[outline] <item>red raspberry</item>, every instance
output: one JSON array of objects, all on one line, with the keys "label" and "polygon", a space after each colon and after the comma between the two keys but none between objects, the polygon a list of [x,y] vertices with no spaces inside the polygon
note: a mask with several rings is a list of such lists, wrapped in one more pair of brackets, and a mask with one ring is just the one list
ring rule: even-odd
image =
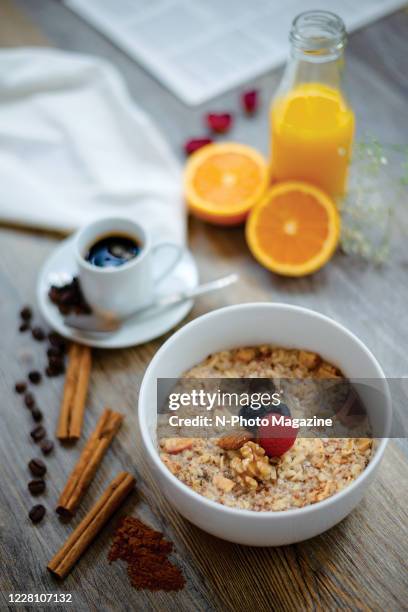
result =
[{"label": "red raspberry", "polygon": [[243,93],[241,97],[241,101],[244,111],[249,115],[255,114],[258,108],[259,102],[259,94],[258,90],[254,89],[255,90],[250,90]]},{"label": "red raspberry", "polygon": [[[260,425],[258,429],[258,442],[264,449],[266,454],[270,457],[279,457],[289,450],[294,445],[299,429],[290,425],[282,425],[274,423],[272,416],[277,419],[282,417],[282,415],[275,413],[270,413],[262,419],[268,419],[268,425]],[[283,416],[284,422],[292,422],[292,418]]]},{"label": "red raspberry", "polygon": [[191,139],[187,141],[184,145],[184,151],[187,156],[193,153],[204,146],[213,142],[211,138],[194,138],[196,139]]},{"label": "red raspberry", "polygon": [[227,113],[223,113],[219,114],[215,113],[209,113],[206,117],[206,122],[208,127],[212,132],[217,133],[225,133],[229,131],[232,126],[233,118],[231,114]]}]

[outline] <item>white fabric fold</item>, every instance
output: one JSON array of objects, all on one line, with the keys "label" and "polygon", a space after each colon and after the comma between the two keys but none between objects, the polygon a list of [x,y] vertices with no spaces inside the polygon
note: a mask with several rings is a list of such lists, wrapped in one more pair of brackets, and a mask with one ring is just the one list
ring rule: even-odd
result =
[{"label": "white fabric fold", "polygon": [[168,240],[183,243],[185,235],[185,217],[181,186],[181,172],[179,163],[157,129],[146,114],[133,102],[119,73],[105,61],[96,58],[50,49],[25,48],[14,50],[0,50],[0,221],[69,232],[94,218],[108,215],[127,216],[144,224],[156,240]]}]

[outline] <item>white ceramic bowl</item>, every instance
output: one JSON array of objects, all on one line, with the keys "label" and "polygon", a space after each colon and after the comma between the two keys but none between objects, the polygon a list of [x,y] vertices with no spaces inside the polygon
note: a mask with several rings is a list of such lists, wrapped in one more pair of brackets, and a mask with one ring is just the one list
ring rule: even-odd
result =
[{"label": "white ceramic bowl", "polygon": [[316,536],[338,523],[359,503],[367,487],[373,480],[387,444],[387,438],[379,440],[373,457],[367,467],[352,484],[333,496],[315,504],[289,511],[261,512],[231,508],[212,501],[195,492],[176,478],[160,460],[156,443],[157,393],[157,378],[176,378],[210,354],[220,350],[243,346],[270,343],[287,347],[308,349],[317,352],[330,362],[336,364],[348,378],[376,379],[375,384],[382,393],[382,406],[371,415],[371,406],[366,404],[366,409],[375,420],[377,431],[388,431],[391,418],[391,406],[387,382],[382,369],[368,348],[351,332],[333,320],[312,310],[286,304],[250,303],[227,307],[211,312],[188,323],[165,342],[154,357],[146,371],[141,387],[139,401],[139,422],[147,460],[168,501],[187,519],[207,532],[229,541],[246,545],[265,546],[287,545]]}]

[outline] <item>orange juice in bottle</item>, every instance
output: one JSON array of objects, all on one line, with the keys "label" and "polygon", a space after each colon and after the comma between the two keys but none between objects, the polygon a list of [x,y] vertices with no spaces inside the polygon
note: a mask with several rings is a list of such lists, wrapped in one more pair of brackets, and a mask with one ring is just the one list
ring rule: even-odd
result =
[{"label": "orange juice in bottle", "polygon": [[300,15],[294,20],[290,36],[292,46],[290,60],[287,65],[281,84],[271,106],[271,167],[273,180],[300,180],[309,182],[321,188],[334,198],[342,196],[345,191],[354,131],[354,115],[345,98],[341,88],[341,76],[346,35],[344,24],[339,17],[326,11],[309,11]]}]

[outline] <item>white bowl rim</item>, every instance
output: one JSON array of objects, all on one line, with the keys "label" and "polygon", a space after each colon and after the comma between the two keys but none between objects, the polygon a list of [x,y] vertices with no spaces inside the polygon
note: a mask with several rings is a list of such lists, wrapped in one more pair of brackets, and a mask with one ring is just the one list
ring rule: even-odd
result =
[{"label": "white bowl rim", "polygon": [[[357,477],[353,482],[340,491],[321,501],[299,508],[277,511],[257,511],[227,506],[214,501],[194,491],[175,476],[170,471],[163,463],[145,425],[139,408],[138,415],[139,426],[144,445],[159,471],[179,489],[188,496],[209,508],[217,510],[231,516],[242,517],[252,520],[269,520],[273,517],[301,517],[321,509],[328,508],[338,502],[343,497],[347,496],[365,480],[375,470],[383,455],[389,438],[382,438],[378,445],[374,456],[365,469]],[[355,334],[333,319],[317,311],[300,306],[279,302],[247,302],[223,307],[204,314],[189,322],[173,334],[157,351],[144,374],[139,394],[139,407],[144,403],[144,397],[150,372],[154,369],[162,351],[178,341],[178,338],[187,333],[195,327],[200,325],[203,320],[209,321],[223,311],[266,308],[277,310],[282,309],[300,312],[324,321],[335,327],[355,341],[371,360],[378,371],[378,377],[385,380],[386,390],[387,408],[390,414],[391,401],[385,374],[377,360],[372,353],[366,346]]]}]

